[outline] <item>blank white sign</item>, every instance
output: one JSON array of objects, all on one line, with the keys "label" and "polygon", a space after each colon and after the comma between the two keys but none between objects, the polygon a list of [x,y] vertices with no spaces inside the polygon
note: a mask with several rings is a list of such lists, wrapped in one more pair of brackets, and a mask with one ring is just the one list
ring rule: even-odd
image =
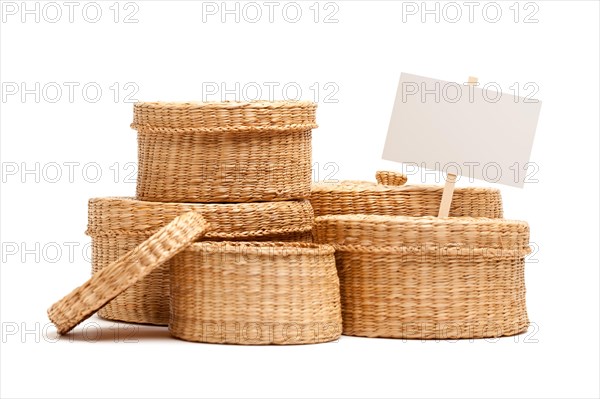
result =
[{"label": "blank white sign", "polygon": [[486,89],[461,83],[449,82],[402,73],[391,118],[382,159],[418,165],[425,168],[518,187],[523,187],[542,101],[507,94],[490,89],[499,86],[495,84],[488,84]]}]

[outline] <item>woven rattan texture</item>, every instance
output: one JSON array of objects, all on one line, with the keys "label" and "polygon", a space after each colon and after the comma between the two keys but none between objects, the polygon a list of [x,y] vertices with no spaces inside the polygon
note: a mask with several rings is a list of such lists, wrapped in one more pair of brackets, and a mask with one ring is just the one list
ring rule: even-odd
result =
[{"label": "woven rattan texture", "polygon": [[303,243],[267,243],[201,242],[193,245],[173,260],[171,268],[172,310],[169,328],[173,336],[186,340],[215,343],[246,344],[304,344],[330,341],[338,338],[342,329],[340,308],[339,285],[332,247]]},{"label": "woven rattan texture", "polygon": [[93,275],[92,278],[49,308],[48,313],[49,318],[56,326],[60,334],[64,334],[91,315],[111,300],[182,250],[207,231],[209,226],[199,214],[194,212],[188,212],[176,218],[145,241],[109,265],[101,271]]},{"label": "woven rattan texture", "polygon": [[[211,225],[211,229],[202,239],[211,240],[295,241],[312,241],[313,212],[308,200],[236,204],[189,204],[148,202],[122,197],[120,198],[94,198],[89,201],[88,228],[87,234],[92,237],[92,267],[94,273],[98,273],[119,257],[139,244],[177,215],[189,211],[200,212]],[[133,286],[128,289],[101,309],[97,314],[107,319],[131,322],[166,325],[169,319],[169,266],[170,262],[166,262]]]},{"label": "woven rattan texture", "polygon": [[218,103],[139,103],[134,106],[134,121],[131,126],[138,131],[138,152],[139,168],[137,190],[137,197],[142,200],[172,202],[240,202],[273,201],[308,198],[310,194],[311,172],[311,130],[317,126],[315,116],[316,104],[309,102],[281,102]]},{"label": "woven rattan texture", "polygon": [[344,334],[357,336],[426,339],[479,338],[512,335],[525,331],[529,325],[525,303],[524,258],[528,252],[529,228],[525,222],[480,218],[397,217],[366,215],[334,215],[317,217],[314,233],[316,242],[332,244],[336,249],[336,264],[340,281]]},{"label": "woven rattan texture", "polygon": [[407,176],[403,174],[397,172],[387,171],[377,171],[376,174],[376,179],[378,184],[386,185],[399,186],[404,185],[407,181]]},{"label": "woven rattan texture", "polygon": [[[339,183],[322,183],[314,184],[312,188],[311,201],[316,216],[335,214],[369,214],[395,216],[437,216],[443,191],[443,186],[419,185],[386,185],[360,181],[344,181]],[[450,210],[450,216],[459,217],[465,216],[476,217],[501,218],[503,214],[500,190],[489,188],[460,187],[455,189]],[[401,182],[403,178],[378,175],[378,180],[390,182],[387,178],[397,183]]]},{"label": "woven rattan texture", "polygon": [[315,120],[317,104],[306,101],[255,101],[253,102],[190,102],[186,103],[150,102],[142,102],[134,105],[134,120],[131,127],[135,129],[148,129],[158,131],[166,131],[166,129],[173,129],[178,132],[195,132],[210,133],[228,131],[249,131],[253,132],[266,130],[286,132],[310,130],[317,127]]}]

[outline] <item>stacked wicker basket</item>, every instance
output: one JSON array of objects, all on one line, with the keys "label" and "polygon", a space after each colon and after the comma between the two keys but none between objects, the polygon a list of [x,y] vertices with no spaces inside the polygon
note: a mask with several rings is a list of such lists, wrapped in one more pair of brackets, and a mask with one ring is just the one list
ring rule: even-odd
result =
[{"label": "stacked wicker basket", "polygon": [[199,243],[191,245],[180,254],[164,263],[97,311],[102,318],[129,322],[168,325],[173,336],[193,341],[259,344],[294,344],[335,340],[341,333],[341,317],[338,280],[331,246],[312,244],[313,211],[309,201],[311,185],[311,130],[317,127],[315,120],[316,104],[309,102],[282,102],[170,103],[139,103],[134,106],[134,120],[131,126],[138,131],[139,169],[136,198],[97,198],[89,200],[89,220],[87,234],[92,237],[92,271],[97,274],[146,240],[178,215],[191,211],[199,213],[210,226]]},{"label": "stacked wicker basket", "polygon": [[392,172],[377,172],[377,183],[345,181],[339,184],[318,184],[313,187],[311,201],[317,216],[314,233],[315,241],[334,245],[339,278],[340,278],[344,334],[357,336],[426,339],[482,338],[519,334],[528,328],[528,320],[525,305],[524,258],[529,252],[529,226],[524,222],[501,219],[503,214],[500,192],[494,189],[482,188],[459,188],[454,192],[449,218],[436,218],[444,187],[406,184],[406,177]]},{"label": "stacked wicker basket", "polygon": [[90,200],[88,233],[92,238],[93,278],[50,308],[49,317],[63,334],[96,311],[106,319],[169,326],[172,336],[198,342],[249,344],[293,344],[332,341],[342,333],[355,336],[433,339],[496,337],[524,332],[529,324],[525,305],[524,258],[529,251],[529,226],[524,222],[504,220],[500,191],[486,188],[462,188],[455,190],[449,218],[437,218],[443,187],[406,184],[406,176],[391,172],[377,172],[377,183],[355,181],[311,186],[311,131],[315,126],[315,104],[308,102],[254,102],[246,103],[136,103],[132,127],[138,131],[139,171],[136,198],[98,198]]}]

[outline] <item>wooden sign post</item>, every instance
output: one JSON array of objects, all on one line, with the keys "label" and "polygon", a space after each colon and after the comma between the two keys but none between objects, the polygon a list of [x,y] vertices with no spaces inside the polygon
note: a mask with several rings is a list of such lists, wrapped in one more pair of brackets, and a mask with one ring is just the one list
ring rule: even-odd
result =
[{"label": "wooden sign post", "polygon": [[448,217],[454,190],[454,188],[457,176],[454,174],[448,173],[446,178],[446,182],[444,188],[442,196],[439,211],[437,217],[444,218]]},{"label": "wooden sign post", "polygon": [[[438,217],[445,218],[449,216],[449,213],[454,190],[455,184],[457,178],[456,174],[448,173],[446,178],[446,182],[444,188],[439,208]],[[470,76],[468,80],[468,85],[474,85],[478,83],[478,78]]]}]

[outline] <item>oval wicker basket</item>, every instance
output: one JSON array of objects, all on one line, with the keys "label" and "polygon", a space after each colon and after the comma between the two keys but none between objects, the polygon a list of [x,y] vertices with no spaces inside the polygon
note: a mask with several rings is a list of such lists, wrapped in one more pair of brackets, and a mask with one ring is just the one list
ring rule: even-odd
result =
[{"label": "oval wicker basket", "polygon": [[[363,181],[344,181],[335,184],[329,183],[320,183],[312,185],[311,202],[316,216],[335,214],[368,214],[398,216],[437,216],[444,186],[422,185],[403,185],[406,181],[406,176],[392,172],[377,172],[377,179],[379,184]],[[499,190],[491,188],[457,187],[454,191],[450,211],[450,216],[457,217],[478,217],[499,218],[503,216],[501,195]]]},{"label": "oval wicker basket", "polygon": [[142,200],[172,202],[241,202],[274,201],[309,198],[310,194],[311,174],[311,130],[316,127],[316,103],[297,101],[279,101],[275,102],[257,101],[253,102],[162,103],[139,103],[134,105],[134,121],[130,126],[138,131],[138,146],[139,168],[137,186],[137,198]]},{"label": "oval wicker basket", "polygon": [[316,218],[314,233],[316,242],[332,244],[336,250],[336,264],[340,281],[344,334],[358,336],[427,339],[482,338],[512,335],[527,331],[528,321],[525,303],[524,258],[529,251],[529,228],[526,222],[481,218],[449,218],[364,215],[330,215]]},{"label": "oval wicker basket", "polygon": [[[178,215],[190,211],[199,211],[211,226],[211,230],[204,236],[203,240],[312,241],[313,212],[308,200],[296,201],[270,202],[235,204],[195,204],[150,202],[121,197],[122,198],[94,198],[89,201],[88,228],[86,232],[92,239],[92,269],[95,274],[142,242]],[[111,320],[166,325],[169,319],[169,290],[168,279],[169,261],[150,274],[110,302],[98,312],[100,316]]]},{"label": "oval wicker basket", "polygon": [[169,328],[172,335],[185,340],[214,343],[245,344],[305,344],[332,341],[340,336],[342,328],[338,279],[335,264],[334,251],[331,246],[306,243],[200,242],[189,247],[172,260],[171,271],[171,317]]}]

